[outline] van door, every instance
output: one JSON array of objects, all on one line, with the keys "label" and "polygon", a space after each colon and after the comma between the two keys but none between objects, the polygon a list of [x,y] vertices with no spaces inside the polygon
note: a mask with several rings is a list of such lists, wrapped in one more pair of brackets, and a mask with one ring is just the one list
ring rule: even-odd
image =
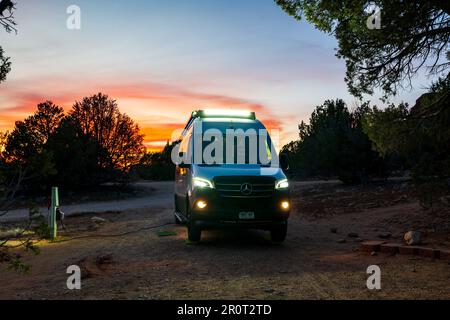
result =
[{"label": "van door", "polygon": [[182,154],[187,155],[188,162],[191,166],[185,166],[183,167],[179,165],[176,168],[175,181],[175,185],[176,201],[177,209],[182,211],[185,216],[187,213],[186,207],[189,184],[191,177],[191,169],[192,163],[190,148],[192,147],[192,130],[190,129],[180,144],[179,153]]}]

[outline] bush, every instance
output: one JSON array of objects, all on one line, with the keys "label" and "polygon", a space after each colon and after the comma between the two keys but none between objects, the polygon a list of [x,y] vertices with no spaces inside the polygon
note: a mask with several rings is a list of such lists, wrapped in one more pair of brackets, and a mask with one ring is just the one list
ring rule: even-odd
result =
[{"label": "bush", "polygon": [[293,170],[304,176],[337,177],[346,184],[366,183],[371,175],[385,175],[386,168],[383,161],[372,148],[371,142],[362,129],[362,120],[364,116],[370,109],[367,102],[351,113],[343,100],[336,100],[328,100],[322,105],[317,107],[310,117],[309,124],[302,122],[299,126],[300,139],[285,146],[282,150],[290,154]]}]

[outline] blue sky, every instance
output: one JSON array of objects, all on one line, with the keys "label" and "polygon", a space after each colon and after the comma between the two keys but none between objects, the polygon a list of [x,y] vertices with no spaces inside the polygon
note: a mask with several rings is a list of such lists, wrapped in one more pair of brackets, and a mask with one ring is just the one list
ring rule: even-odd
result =
[{"label": "blue sky", "polygon": [[[137,0],[119,1],[107,0],[35,1],[17,0],[18,35],[0,33],[0,43],[13,61],[13,69],[6,82],[0,85],[0,130],[10,129],[14,120],[19,120],[32,112],[36,104],[48,98],[68,109],[76,99],[102,91],[118,101],[121,110],[133,117],[143,127],[148,145],[156,148],[164,143],[170,130],[184,123],[190,111],[196,108],[217,107],[255,109],[265,121],[282,128],[284,143],[296,137],[297,125],[301,120],[307,120],[314,107],[327,99],[342,98],[351,106],[357,101],[348,94],[344,81],[345,64],[334,56],[337,44],[335,39],[316,30],[309,23],[296,21],[285,13],[271,0]],[[66,7],[76,3],[81,9],[82,30],[73,31],[66,29]],[[423,77],[418,77],[413,91],[403,93],[393,101],[414,102],[429,82]],[[375,96],[372,101],[381,105]]]}]

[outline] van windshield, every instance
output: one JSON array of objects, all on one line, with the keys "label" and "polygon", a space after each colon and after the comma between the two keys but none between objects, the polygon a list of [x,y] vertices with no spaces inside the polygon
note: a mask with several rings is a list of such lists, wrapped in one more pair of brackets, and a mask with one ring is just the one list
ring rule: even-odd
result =
[{"label": "van windshield", "polygon": [[194,125],[193,136],[193,162],[198,165],[211,166],[229,165],[236,164],[270,166],[272,161],[272,155],[277,153],[273,149],[272,142],[269,133],[263,125],[259,122],[252,121],[246,122],[237,122],[233,121],[227,122],[213,122],[204,122],[197,126]]}]

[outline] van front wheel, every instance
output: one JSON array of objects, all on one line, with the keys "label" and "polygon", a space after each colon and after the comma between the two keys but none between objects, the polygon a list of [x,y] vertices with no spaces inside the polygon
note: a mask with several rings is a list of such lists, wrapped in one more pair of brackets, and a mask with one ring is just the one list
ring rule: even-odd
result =
[{"label": "van front wheel", "polygon": [[283,224],[272,228],[271,231],[271,240],[274,242],[278,242],[280,243],[285,241],[287,234],[287,222]]},{"label": "van front wheel", "polygon": [[199,242],[201,239],[201,229],[193,225],[192,221],[190,219],[188,226],[188,240],[191,242]]}]

